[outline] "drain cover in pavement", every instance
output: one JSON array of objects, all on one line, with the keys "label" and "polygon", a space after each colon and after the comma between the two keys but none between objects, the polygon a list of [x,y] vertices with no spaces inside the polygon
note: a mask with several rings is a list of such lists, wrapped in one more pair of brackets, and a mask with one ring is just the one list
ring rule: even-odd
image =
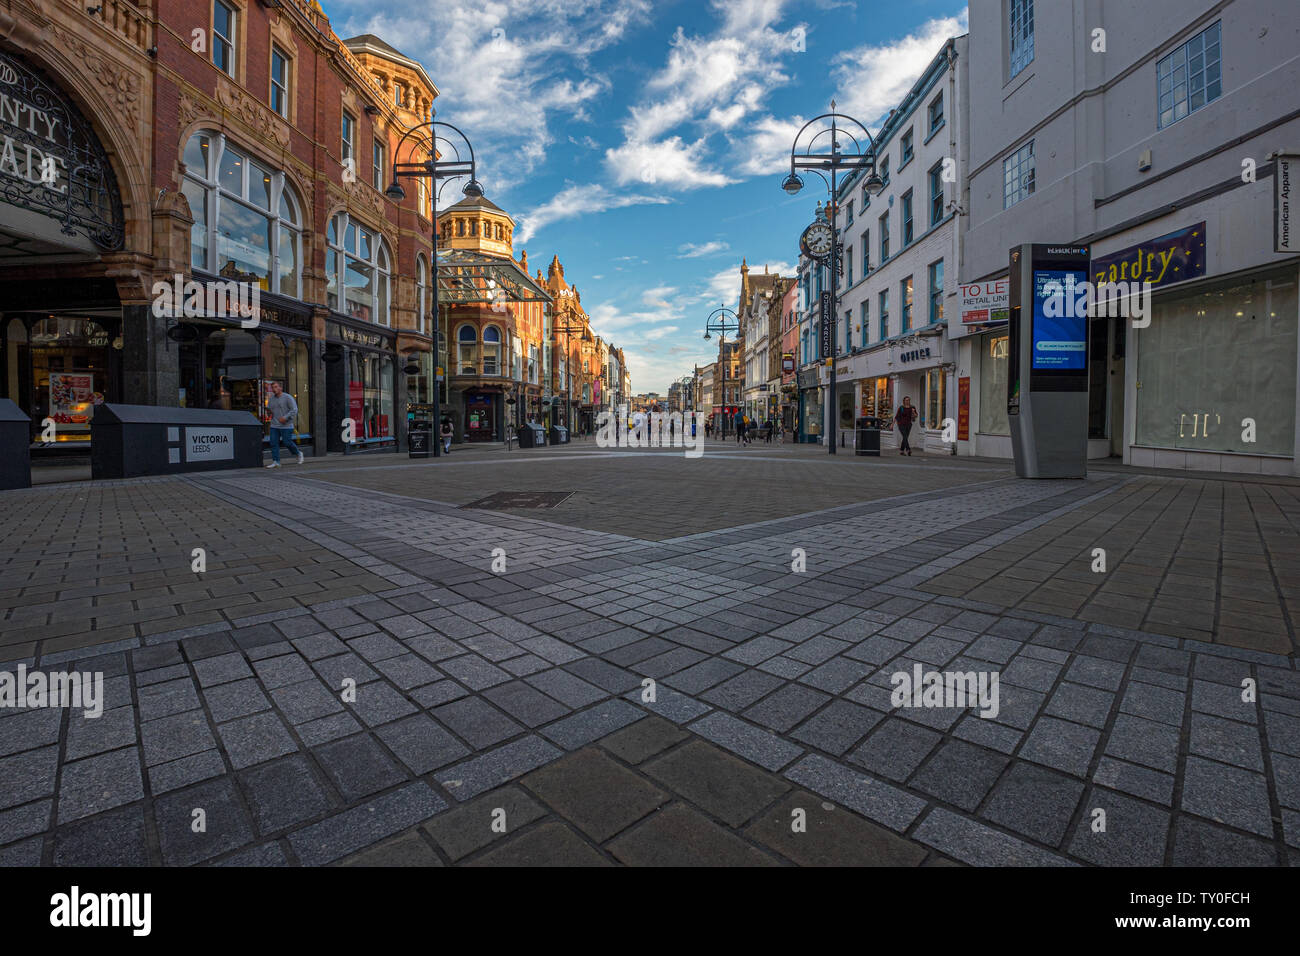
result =
[{"label": "drain cover in pavement", "polygon": [[573,492],[500,492],[462,506],[464,508],[491,510],[542,509],[554,508],[570,496]]}]

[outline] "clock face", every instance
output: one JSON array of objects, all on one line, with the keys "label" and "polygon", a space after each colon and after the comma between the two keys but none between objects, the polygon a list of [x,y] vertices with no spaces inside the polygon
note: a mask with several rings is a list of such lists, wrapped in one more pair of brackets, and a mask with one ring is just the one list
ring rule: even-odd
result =
[{"label": "clock face", "polygon": [[806,253],[814,258],[825,259],[830,255],[832,243],[832,232],[828,223],[816,221],[803,232],[802,244]]}]

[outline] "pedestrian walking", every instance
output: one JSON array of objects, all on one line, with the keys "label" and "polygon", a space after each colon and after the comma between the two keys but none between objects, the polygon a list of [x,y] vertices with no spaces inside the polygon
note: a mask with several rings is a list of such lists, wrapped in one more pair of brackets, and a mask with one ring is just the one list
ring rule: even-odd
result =
[{"label": "pedestrian walking", "polygon": [[735,416],[734,425],[735,423],[736,438],[738,446],[744,444],[747,423],[748,419],[743,413],[738,411]]},{"label": "pedestrian walking", "polygon": [[304,461],[304,454],[293,441],[294,424],[298,409],[295,399],[283,390],[280,382],[271,382],[272,395],[267,401],[267,409],[270,417],[269,442],[273,460],[266,468],[280,468],[280,444],[282,440],[291,453],[296,454],[298,464],[302,465]]},{"label": "pedestrian walking", "polygon": [[443,454],[449,454],[453,436],[453,430],[451,422],[448,418],[443,418],[440,429],[440,439],[443,443]]},{"label": "pedestrian walking", "polygon": [[776,426],[775,420],[771,417],[769,417],[767,423],[767,428],[766,443],[771,444]]},{"label": "pedestrian walking", "polygon": [[896,412],[895,421],[898,427],[901,441],[900,448],[900,455],[912,456],[912,450],[908,440],[912,426],[917,416],[917,410],[911,405],[910,397],[904,397],[903,403]]}]

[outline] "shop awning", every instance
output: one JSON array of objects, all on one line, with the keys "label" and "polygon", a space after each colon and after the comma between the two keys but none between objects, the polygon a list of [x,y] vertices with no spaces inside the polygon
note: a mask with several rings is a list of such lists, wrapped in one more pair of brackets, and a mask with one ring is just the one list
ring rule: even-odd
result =
[{"label": "shop awning", "polygon": [[449,250],[438,254],[439,302],[449,304],[495,303],[501,301],[503,296],[506,301],[552,303],[554,299],[509,258],[488,256],[464,250]]}]

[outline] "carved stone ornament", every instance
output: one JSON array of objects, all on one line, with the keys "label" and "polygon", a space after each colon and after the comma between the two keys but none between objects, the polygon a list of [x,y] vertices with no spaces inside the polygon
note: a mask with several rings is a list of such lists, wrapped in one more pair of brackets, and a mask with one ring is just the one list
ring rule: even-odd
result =
[{"label": "carved stone ornament", "polygon": [[221,107],[235,116],[264,140],[277,142],[281,147],[288,149],[290,141],[289,127],[278,115],[228,80],[219,79],[216,93],[216,98]]}]

